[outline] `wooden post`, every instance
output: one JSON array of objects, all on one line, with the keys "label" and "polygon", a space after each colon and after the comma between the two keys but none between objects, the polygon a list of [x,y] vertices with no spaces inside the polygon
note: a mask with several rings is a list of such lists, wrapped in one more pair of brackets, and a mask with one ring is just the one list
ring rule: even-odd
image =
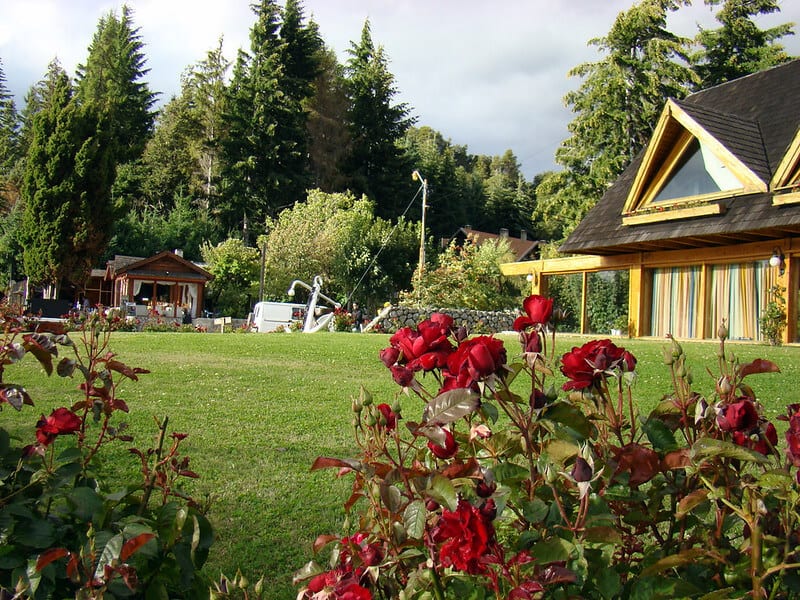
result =
[{"label": "wooden post", "polygon": [[588,301],[588,272],[584,271],[582,274],[581,306],[580,331],[582,335],[588,333],[588,311],[587,307]]},{"label": "wooden post", "polygon": [[642,307],[643,297],[643,282],[644,270],[641,265],[637,264],[630,267],[629,272],[628,325],[628,330],[626,334],[631,337],[638,337],[642,335],[643,315]]},{"label": "wooden post", "polygon": [[798,295],[797,289],[798,283],[798,270],[797,259],[788,255],[785,258],[785,271],[783,275],[779,277],[778,282],[783,288],[783,292],[786,311],[787,322],[782,335],[782,343],[788,343],[794,342],[797,338],[797,327],[798,309],[797,305]]}]

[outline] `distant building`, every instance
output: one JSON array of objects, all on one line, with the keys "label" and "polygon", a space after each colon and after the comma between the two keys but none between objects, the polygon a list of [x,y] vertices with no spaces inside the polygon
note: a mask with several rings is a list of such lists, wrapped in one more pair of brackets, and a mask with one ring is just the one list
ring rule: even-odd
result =
[{"label": "distant building", "polygon": [[521,230],[519,238],[510,236],[508,229],[501,229],[499,234],[495,234],[476,230],[467,225],[460,228],[448,239],[442,239],[443,247],[455,240],[460,246],[468,238],[472,239],[474,243],[478,246],[487,241],[495,241],[501,239],[505,239],[509,244],[511,251],[514,253],[516,261],[520,261],[527,260],[538,257],[538,253],[541,241],[533,240],[528,239],[526,230]]}]

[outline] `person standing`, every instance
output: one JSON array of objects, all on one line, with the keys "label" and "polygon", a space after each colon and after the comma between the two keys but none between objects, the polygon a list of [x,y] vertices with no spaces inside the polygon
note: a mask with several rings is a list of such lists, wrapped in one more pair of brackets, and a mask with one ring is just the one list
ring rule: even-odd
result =
[{"label": "person standing", "polygon": [[356,332],[361,332],[363,325],[363,313],[358,303],[354,302],[353,304],[352,315],[354,323],[352,331]]}]

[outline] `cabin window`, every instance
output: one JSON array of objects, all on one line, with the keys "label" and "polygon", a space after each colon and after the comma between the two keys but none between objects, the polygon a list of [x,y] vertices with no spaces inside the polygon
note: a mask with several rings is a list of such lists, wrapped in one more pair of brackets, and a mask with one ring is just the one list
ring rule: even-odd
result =
[{"label": "cabin window", "polygon": [[719,159],[695,138],[690,142],[661,189],[651,201],[655,203],[675,200],[683,198],[733,190],[741,188],[742,184]]}]

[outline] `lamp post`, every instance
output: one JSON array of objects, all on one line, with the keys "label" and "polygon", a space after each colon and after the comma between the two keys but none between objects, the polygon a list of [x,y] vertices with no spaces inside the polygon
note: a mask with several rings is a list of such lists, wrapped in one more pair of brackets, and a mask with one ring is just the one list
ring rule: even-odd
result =
[{"label": "lamp post", "polygon": [[425,226],[427,203],[427,180],[422,176],[418,170],[414,170],[412,174],[412,179],[421,181],[422,191],[422,217],[421,222],[420,245],[419,260],[418,281],[421,283],[424,270],[425,258]]}]

